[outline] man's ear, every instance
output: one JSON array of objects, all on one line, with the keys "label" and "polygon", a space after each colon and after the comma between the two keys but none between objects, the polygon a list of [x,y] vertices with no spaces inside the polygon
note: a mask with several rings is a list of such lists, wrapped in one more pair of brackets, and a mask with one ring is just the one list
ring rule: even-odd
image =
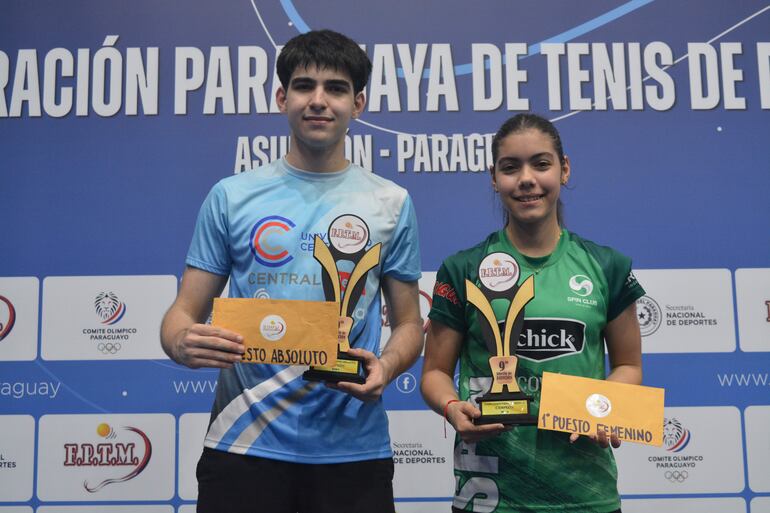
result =
[{"label": "man's ear", "polygon": [[278,105],[280,112],[286,113],[286,92],[282,85],[276,91],[276,104]]},{"label": "man's ear", "polygon": [[363,90],[355,95],[354,100],[354,108],[352,114],[352,118],[356,119],[363,113],[366,103],[366,96]]}]

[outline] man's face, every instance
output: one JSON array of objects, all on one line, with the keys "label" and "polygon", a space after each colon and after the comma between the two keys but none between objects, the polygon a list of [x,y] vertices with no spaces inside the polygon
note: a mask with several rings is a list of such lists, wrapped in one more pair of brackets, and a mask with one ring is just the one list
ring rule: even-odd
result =
[{"label": "man's face", "polygon": [[276,98],[280,110],[287,114],[289,125],[296,144],[311,150],[319,150],[344,148],[344,140],[351,118],[357,117],[363,110],[365,99],[363,92],[354,93],[352,81],[347,73],[327,68],[321,69],[314,66],[306,68],[297,68],[292,75],[287,91],[279,87]]}]

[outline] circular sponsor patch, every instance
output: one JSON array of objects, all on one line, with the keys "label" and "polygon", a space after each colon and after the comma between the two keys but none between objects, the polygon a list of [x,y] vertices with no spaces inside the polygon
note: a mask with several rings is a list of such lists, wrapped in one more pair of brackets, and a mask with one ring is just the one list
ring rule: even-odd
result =
[{"label": "circular sponsor patch", "polygon": [[369,241],[369,229],[365,222],[357,216],[351,214],[348,214],[337,217],[331,224],[329,230],[329,240],[331,245],[336,249],[347,254],[354,254],[364,249]]},{"label": "circular sponsor patch", "polygon": [[283,338],[286,332],[286,324],[282,317],[278,315],[268,315],[260,322],[260,333],[266,340],[273,341],[277,341]]},{"label": "circular sponsor patch", "polygon": [[606,417],[611,412],[612,408],[610,400],[606,397],[600,394],[591,394],[586,400],[586,410],[593,416],[599,418]]},{"label": "circular sponsor patch", "polygon": [[648,296],[643,296],[636,301],[637,313],[641,334],[644,337],[652,334],[657,331],[661,324],[662,318],[660,307],[655,300]]},{"label": "circular sponsor patch", "polygon": [[483,259],[478,269],[479,279],[484,286],[488,289],[497,292],[505,291],[511,289],[517,284],[519,276],[519,266],[515,259],[509,254],[500,252],[496,252],[488,255]]},{"label": "circular sponsor patch", "polygon": [[585,297],[591,294],[593,290],[593,284],[589,277],[582,275],[575,275],[570,278],[569,282],[569,286],[571,290],[581,297]]}]

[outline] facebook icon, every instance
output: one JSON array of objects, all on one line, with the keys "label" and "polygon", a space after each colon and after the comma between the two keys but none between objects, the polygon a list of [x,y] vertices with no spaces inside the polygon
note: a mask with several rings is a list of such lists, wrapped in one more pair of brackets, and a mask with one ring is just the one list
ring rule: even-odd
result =
[{"label": "facebook icon", "polygon": [[402,374],[395,380],[397,389],[401,392],[405,394],[411,393],[415,390],[417,382],[414,376],[410,373],[407,372]]}]

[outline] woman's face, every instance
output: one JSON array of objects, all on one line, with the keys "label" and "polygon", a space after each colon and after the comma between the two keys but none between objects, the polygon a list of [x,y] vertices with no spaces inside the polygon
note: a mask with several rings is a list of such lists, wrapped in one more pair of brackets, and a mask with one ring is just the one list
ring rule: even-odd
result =
[{"label": "woman's face", "polygon": [[557,206],[561,186],[570,177],[569,161],[565,156],[565,164],[561,164],[550,136],[537,129],[528,129],[523,131],[511,133],[500,141],[498,155],[492,175],[493,184],[508,212],[511,222],[528,225],[553,222],[557,224]]}]

